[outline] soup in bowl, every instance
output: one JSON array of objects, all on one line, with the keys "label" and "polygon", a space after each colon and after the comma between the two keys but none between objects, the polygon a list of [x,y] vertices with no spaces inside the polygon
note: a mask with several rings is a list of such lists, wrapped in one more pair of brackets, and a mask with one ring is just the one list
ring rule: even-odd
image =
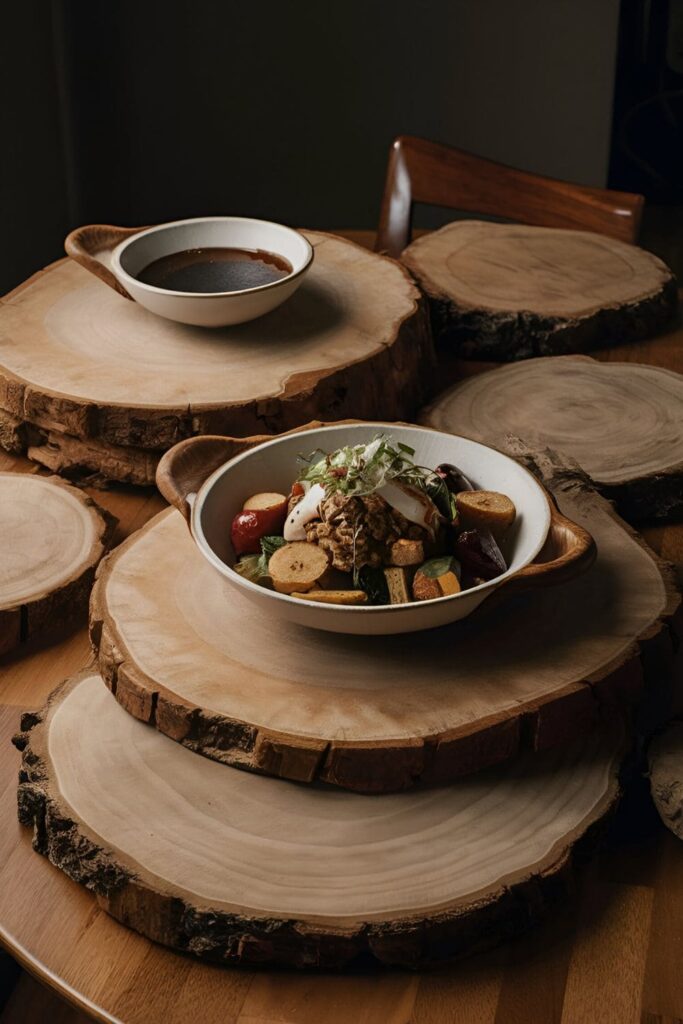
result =
[{"label": "soup in bowl", "polygon": [[277,223],[242,217],[208,217],[170,222],[147,228],[121,228],[105,225],[88,225],[71,232],[65,242],[66,253],[125,297],[137,302],[153,313],[181,323],[210,327],[240,324],[264,315],[291,297],[301,284],[313,261],[313,248],[301,232]]}]

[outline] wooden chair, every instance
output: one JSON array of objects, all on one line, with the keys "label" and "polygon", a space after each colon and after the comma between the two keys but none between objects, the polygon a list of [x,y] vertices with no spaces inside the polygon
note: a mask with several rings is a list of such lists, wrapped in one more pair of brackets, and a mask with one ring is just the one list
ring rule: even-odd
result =
[{"label": "wooden chair", "polygon": [[411,239],[413,203],[420,202],[501,217],[526,224],[592,230],[626,242],[634,242],[637,236],[644,200],[641,195],[576,185],[523,171],[447,146],[411,136],[399,136],[393,143],[390,151],[376,245],[376,250],[398,258]]}]

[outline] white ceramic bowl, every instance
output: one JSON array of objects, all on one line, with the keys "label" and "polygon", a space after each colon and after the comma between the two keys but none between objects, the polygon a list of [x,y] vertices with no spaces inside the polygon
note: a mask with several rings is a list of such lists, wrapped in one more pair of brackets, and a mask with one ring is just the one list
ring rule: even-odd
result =
[{"label": "white ceramic bowl", "polygon": [[[77,229],[68,236],[65,244],[66,250],[72,257],[111,286],[157,315],[182,323],[210,327],[233,325],[252,320],[274,310],[297,290],[313,261],[313,249],[307,239],[296,230],[273,222],[241,217],[203,217],[166,223],[143,229],[124,229],[101,225],[89,225]],[[192,293],[169,290],[141,282],[136,275],[153,261],[190,248],[225,247],[267,251],[286,258],[293,271],[286,277],[272,283],[239,291],[208,293]],[[109,244],[116,245],[108,256],[108,267],[102,258]]]},{"label": "white ceramic bowl", "polygon": [[[234,450],[235,440],[205,437],[183,441],[163,457],[156,479],[162,491],[188,518],[193,538],[202,554],[223,578],[267,614],[306,626],[336,632],[358,634],[389,634],[415,631],[446,625],[467,616],[497,589],[514,581],[550,582],[554,571],[564,579],[589,565],[594,552],[590,536],[560,515],[550,502],[546,491],[526,469],[499,451],[471,440],[418,427],[375,422],[333,425],[279,436],[221,464],[227,452]],[[234,571],[235,554],[230,543],[230,522],[249,496],[262,490],[287,493],[300,471],[297,455],[319,449],[330,452],[343,445],[369,442],[381,431],[414,448],[416,463],[433,468],[444,461],[458,466],[478,487],[505,493],[515,502],[517,519],[504,544],[509,570],[496,579],[453,596],[403,605],[344,607],[314,603],[280,594],[248,581]],[[561,525],[561,534],[568,544],[568,550],[542,566],[530,564],[544,547],[553,516]]]}]

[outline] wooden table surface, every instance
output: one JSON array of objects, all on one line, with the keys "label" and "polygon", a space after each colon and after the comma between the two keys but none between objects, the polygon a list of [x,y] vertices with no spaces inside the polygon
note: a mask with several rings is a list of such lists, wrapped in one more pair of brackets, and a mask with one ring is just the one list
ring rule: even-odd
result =
[{"label": "wooden table surface", "polygon": [[[0,661],[0,943],[26,970],[0,1016],[0,1024],[74,1024],[90,1017],[107,1021],[174,1024],[197,1019],[204,1024],[516,1024],[649,1024],[683,1022],[683,845],[657,823],[644,799],[639,812],[630,818],[629,831],[612,839],[598,859],[583,869],[575,898],[554,920],[524,939],[435,972],[412,974],[400,971],[346,976],[259,972],[208,966],[167,951],[119,925],[99,909],[95,899],[32,851],[29,833],[17,824],[15,796],[19,754],[10,744],[21,710],[38,708],[57,683],[89,662],[90,652],[85,627],[55,644],[34,643]],[[120,519],[118,540],[135,530],[165,505],[156,492],[121,487],[92,495]],[[599,353],[600,359],[640,361],[683,372],[683,328],[655,340]],[[683,529],[683,525],[644,529],[649,543],[683,572]],[[480,370],[485,366],[442,359],[443,383]],[[35,471],[29,461],[1,454],[0,470]],[[364,242],[372,239],[368,233],[348,232],[348,236]],[[52,993],[56,992],[78,1009],[63,1005]]]}]

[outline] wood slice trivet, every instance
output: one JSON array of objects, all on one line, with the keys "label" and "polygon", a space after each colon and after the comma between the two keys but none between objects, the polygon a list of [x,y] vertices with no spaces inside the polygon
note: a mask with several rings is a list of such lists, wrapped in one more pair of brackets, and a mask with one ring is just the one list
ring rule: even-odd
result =
[{"label": "wood slice trivet", "polygon": [[86,495],[58,479],[18,473],[0,473],[0,654],[4,654],[24,640],[43,630],[55,631],[66,627],[84,617],[96,567],[108,545],[116,521]]},{"label": "wood slice trivet", "polygon": [[459,221],[415,240],[400,257],[429,296],[435,340],[457,346],[458,353],[464,357],[505,361],[531,357],[584,351],[614,343],[622,343],[648,337],[662,328],[670,319],[677,305],[676,280],[667,266],[653,254],[597,233],[475,221]]},{"label": "wood slice trivet", "polygon": [[421,421],[431,427],[500,446],[508,434],[524,437],[529,443],[550,445],[575,458],[602,492],[617,503],[622,514],[629,520],[668,518],[683,511],[683,376],[665,369],[633,363],[602,363],[584,355],[534,359],[519,365],[507,366],[467,379],[439,396],[421,416]]},{"label": "wood slice trivet", "polygon": [[304,787],[234,771],[196,756],[124,713],[95,675],[87,673],[60,686],[42,713],[24,715],[17,745],[25,749],[18,796],[20,821],[34,829],[34,847],[65,873],[97,894],[100,905],[121,922],[170,947],[224,963],[278,963],[301,967],[336,967],[370,960],[412,966],[446,959],[519,932],[558,903],[567,889],[575,851],[589,847],[618,796],[619,730],[592,730],[574,745],[531,757],[439,790],[368,798],[316,786]]},{"label": "wood slice trivet", "polygon": [[562,512],[594,534],[598,559],[590,572],[560,587],[505,601],[453,626],[425,633],[386,637],[344,636],[301,628],[266,616],[233,588],[201,557],[177,511],[161,513],[110,556],[100,569],[91,602],[91,634],[104,680],[127,711],[192,749],[230,765],[301,781],[320,780],[362,792],[396,791],[419,782],[444,782],[510,757],[520,748],[540,749],[574,737],[597,719],[602,707],[633,699],[644,681],[638,643],[660,646],[658,672],[672,657],[672,642],[667,623],[679,604],[672,573],[614,513],[578,470],[536,455],[545,483],[554,491]]},{"label": "wood slice trivet", "polygon": [[423,402],[431,386],[434,364],[425,303],[403,266],[341,238],[317,232],[305,232],[315,250],[314,264],[303,285],[291,299],[266,317],[230,328],[208,329],[181,325],[154,315],[103,285],[70,259],[57,262],[30,279],[0,302],[0,407],[19,422],[84,440],[96,439],[105,444],[162,450],[184,437],[202,433],[248,434],[278,432],[324,414],[333,418],[348,415],[393,419],[404,417]]},{"label": "wood slice trivet", "polygon": [[679,838],[683,839],[683,721],[673,721],[649,744],[648,755],[651,792],[655,804],[664,824]]}]

